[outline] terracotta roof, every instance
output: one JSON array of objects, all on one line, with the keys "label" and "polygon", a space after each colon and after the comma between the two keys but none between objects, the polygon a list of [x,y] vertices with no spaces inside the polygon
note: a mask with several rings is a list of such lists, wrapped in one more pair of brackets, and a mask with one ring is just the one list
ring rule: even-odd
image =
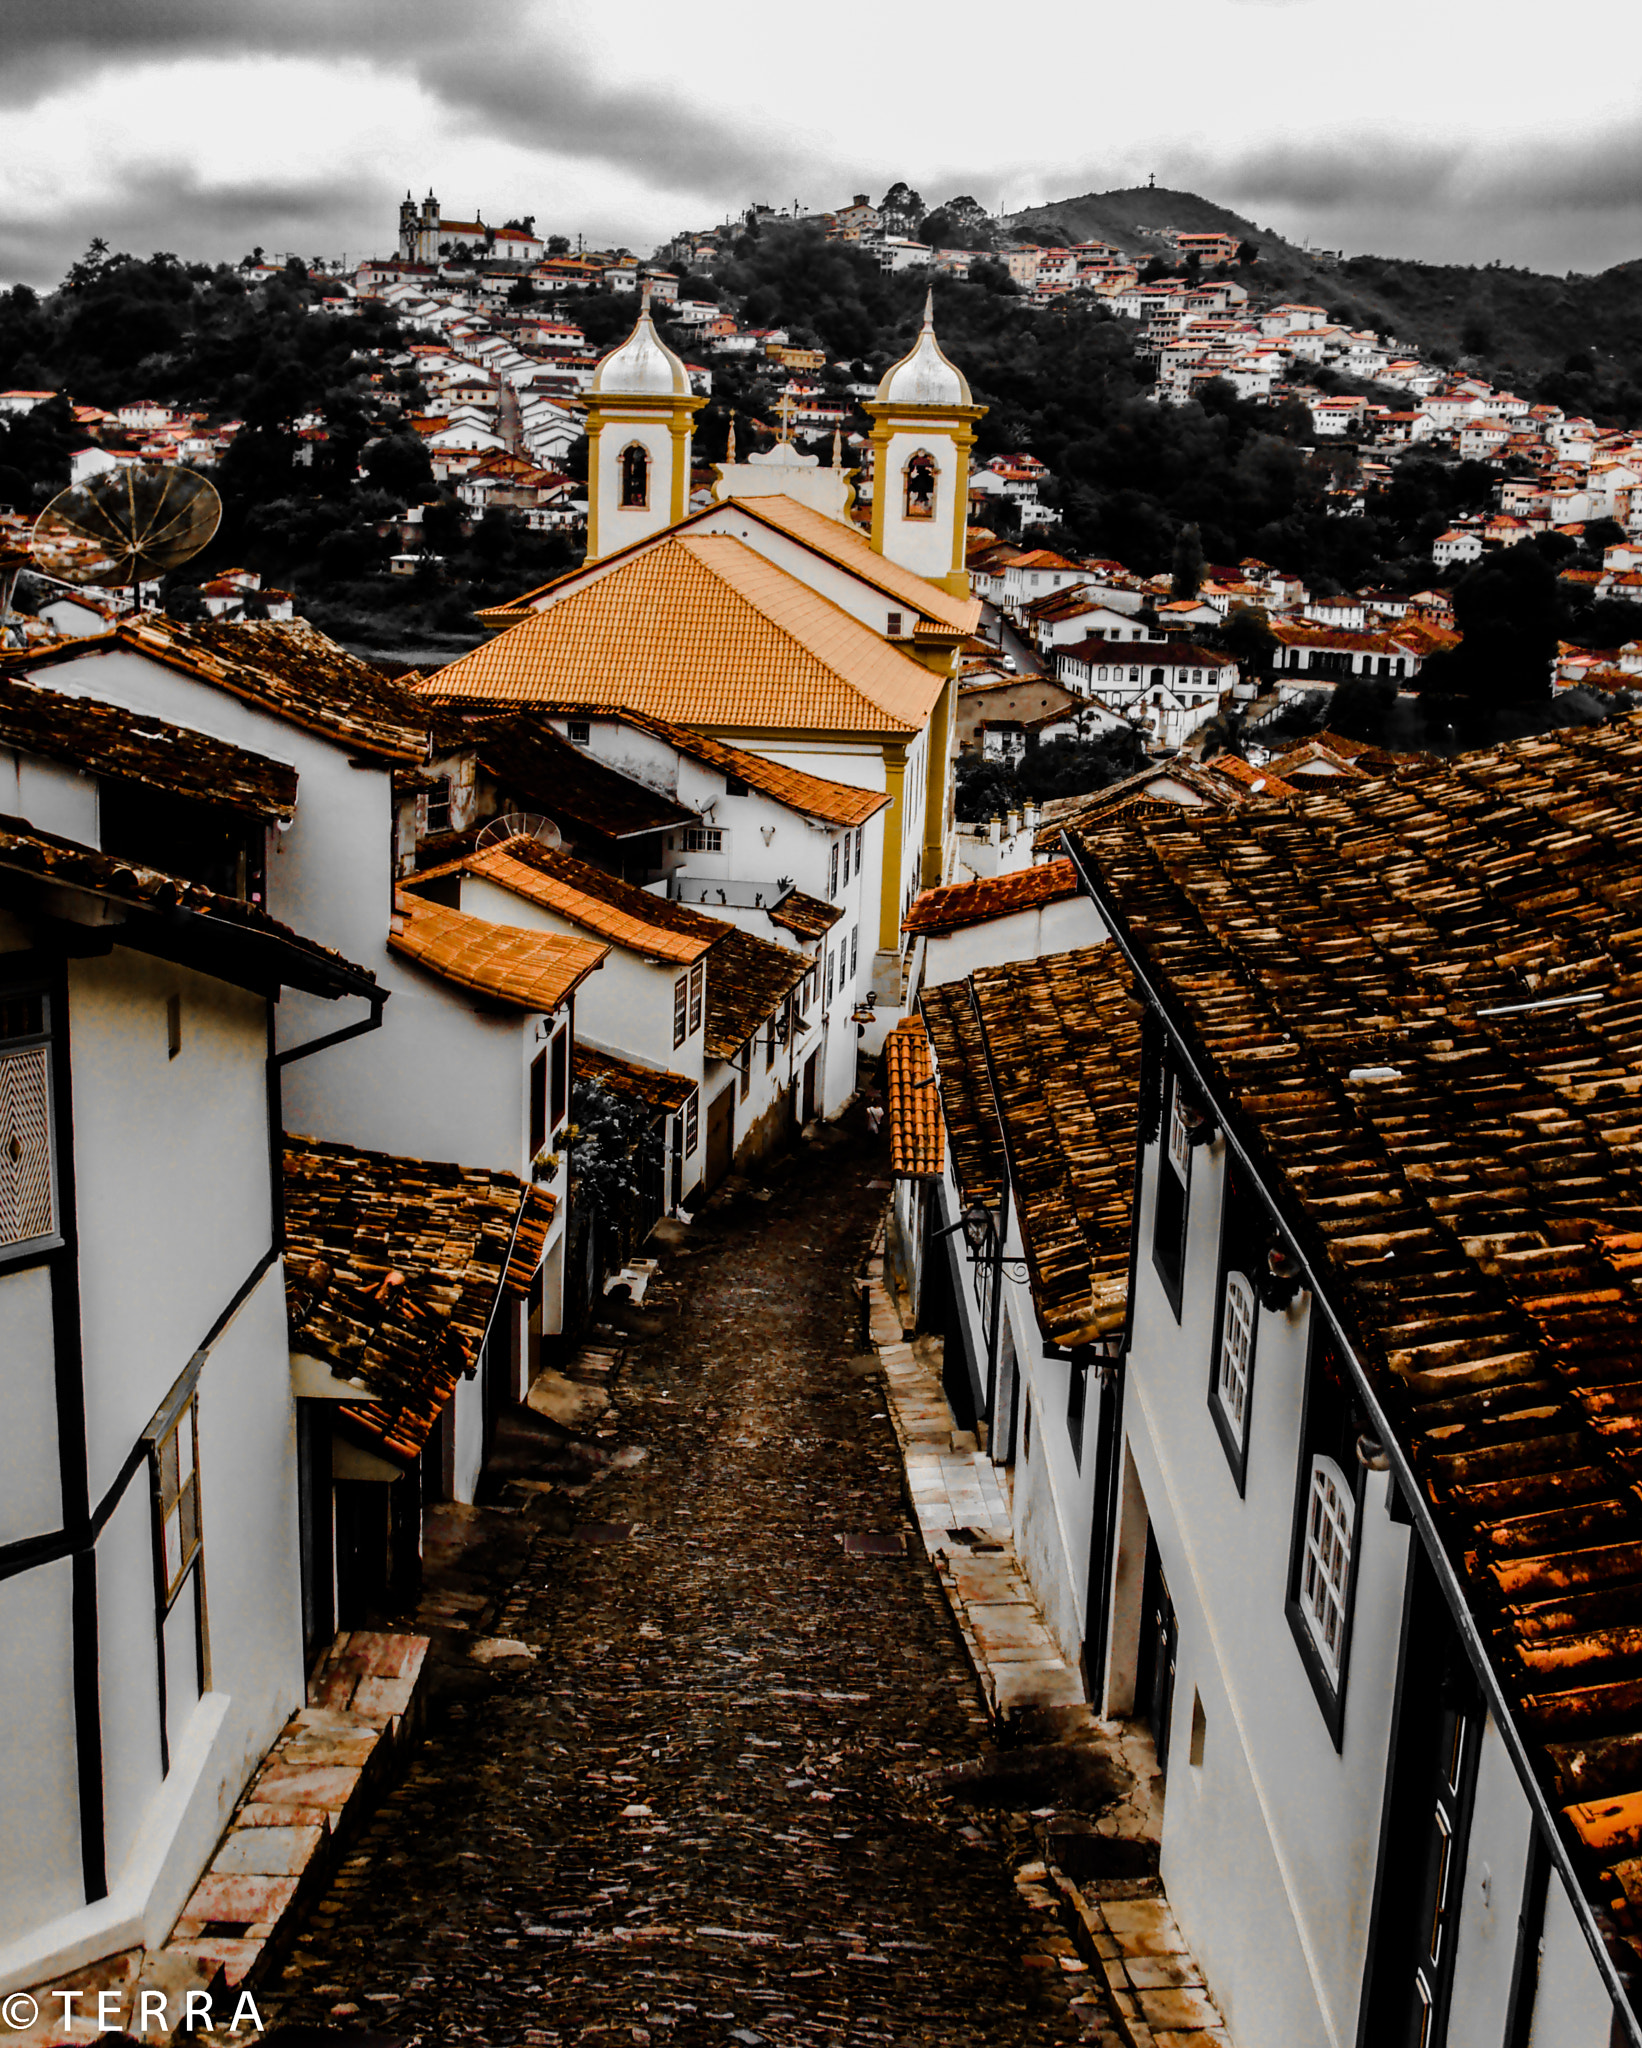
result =
[{"label": "terracotta roof", "polygon": [[215,685],[299,727],[329,736],[363,753],[393,760],[420,760],[426,755],[430,710],[378,670],[300,620],[284,622],[222,620],[184,625],[152,611],[122,622],[109,632],[68,641],[40,652],[0,657],[0,672],[31,674],[45,666],[123,650],[135,651]]},{"label": "terracotta roof", "polygon": [[129,913],[128,926],[112,928],[134,947],[187,959],[237,984],[270,993],[284,986],[326,996],[375,993],[375,975],[333,950],[304,937],[251,904],[125,858],[86,847],[15,818],[0,816],[0,891],[8,902],[31,905],[39,900],[41,883],[82,892]]},{"label": "terracotta roof", "polygon": [[984,1038],[1036,1314],[1045,1337],[1063,1346],[1077,1346],[1117,1332],[1125,1320],[1135,1149],[1140,1040],[1139,1008],[1117,947],[1108,944],[977,971],[971,976],[972,999]]},{"label": "terracotta roof", "polygon": [[[1149,767],[1085,796],[1054,800],[1044,806],[1034,844],[1034,852],[1056,854],[1062,850],[1062,834],[1069,830],[1094,829],[1097,823],[1138,811],[1194,809],[1206,806],[1225,810],[1247,800],[1240,787],[1191,761],[1177,756]],[[1178,784],[1190,793],[1193,803],[1158,792],[1164,783]]]},{"label": "terracotta roof", "polygon": [[139,784],[265,818],[289,822],[295,814],[297,774],[293,767],[190,728],[90,697],[69,694],[0,669],[0,744],[80,767],[93,774]]},{"label": "terracotta roof", "polygon": [[943,1120],[951,1142],[953,1174],[964,1206],[977,1202],[995,1210],[1002,1202],[1008,1169],[998,1120],[997,1106],[980,1027],[966,979],[925,988],[918,1002],[935,1056]]},{"label": "terracotta roof", "polygon": [[936,936],[1075,896],[1079,890],[1078,876],[1070,860],[1061,858],[1031,867],[966,883],[956,883],[920,891],[903,922],[902,931]]},{"label": "terracotta roof", "polygon": [[802,891],[792,890],[779,904],[767,913],[771,923],[789,931],[802,940],[820,938],[844,916],[844,907],[826,902]]},{"label": "terracotta roof", "polygon": [[391,949],[457,985],[528,1011],[552,1012],[565,1002],[587,975],[601,966],[610,948],[573,936],[527,930],[470,915],[401,889],[396,896],[396,914],[388,942]]},{"label": "terracotta roof", "polygon": [[661,739],[689,757],[718,770],[802,814],[845,827],[863,824],[891,802],[887,792],[832,781],[711,737],[674,721],[610,701],[545,702],[539,708],[542,715],[583,715],[614,720]]},{"label": "terracotta roof", "polygon": [[502,1172],[398,1157],[290,1135],[285,1140],[286,1287],[291,1350],[322,1359],[343,1378],[361,1380],[377,1400],[340,1408],[352,1428],[406,1464],[419,1453],[460,1378],[473,1371],[500,1292],[524,1293],[540,1260],[555,1208],[554,1196]]},{"label": "terracotta roof", "polygon": [[727,536],[668,537],[574,588],[418,685],[431,698],[509,702],[582,700],[619,704],[683,723],[752,731],[790,729],[905,734],[922,730],[945,681],[743,543]]},{"label": "terracotta roof", "polygon": [[780,493],[771,496],[718,502],[693,517],[702,518],[730,503],[734,509],[778,530],[951,631],[965,635],[974,631],[983,610],[979,599],[953,595],[875,550],[869,538],[856,529]]},{"label": "terracotta roof", "polygon": [[886,1091],[892,1174],[896,1179],[936,1179],[942,1175],[944,1164],[944,1131],[927,1030],[921,1017],[906,1017],[889,1032],[885,1041]]},{"label": "terracotta roof", "polygon": [[697,812],[598,760],[553,730],[534,707],[474,733],[477,760],[506,796],[518,798],[522,806],[550,815],[558,824],[619,840],[697,823]]},{"label": "terracotta roof", "polygon": [[693,1080],[667,1071],[645,1067],[633,1061],[589,1046],[578,1038],[573,1054],[574,1079],[590,1081],[659,1113],[677,1113],[687,1104],[697,1085]]},{"label": "terracotta roof", "polygon": [[1254,767],[1236,754],[1223,752],[1200,764],[1208,773],[1223,777],[1250,795],[1273,801],[1296,796],[1300,792],[1279,774],[1274,767]]},{"label": "terracotta roof", "polygon": [[808,955],[791,948],[774,945],[732,925],[721,926],[724,935],[708,962],[704,1048],[708,1058],[731,1061],[810,971],[814,963]]},{"label": "terracotta roof", "polygon": [[1278,810],[1247,809],[1235,818],[1153,818],[1078,842],[1104,909],[1202,1069],[1346,1337],[1463,1584],[1509,1707],[1580,1842],[1587,1892],[1641,1948],[1642,1872],[1632,1815],[1642,1803],[1642,1497],[1642,1303],[1642,1182],[1635,1106],[1642,1088],[1642,724],[1635,717],[1341,785]]},{"label": "terracotta roof", "polygon": [[651,958],[684,964],[693,962],[722,940],[728,927],[723,922],[628,883],[566,853],[522,836],[416,875],[416,886],[457,871],[486,879],[605,939]]}]

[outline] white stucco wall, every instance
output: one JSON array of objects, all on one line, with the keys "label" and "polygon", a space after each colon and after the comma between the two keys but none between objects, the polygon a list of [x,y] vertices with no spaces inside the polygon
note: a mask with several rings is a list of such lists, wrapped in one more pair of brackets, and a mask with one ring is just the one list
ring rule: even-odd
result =
[{"label": "white stucco wall", "polygon": [[1091,899],[1080,894],[1036,909],[1025,910],[946,933],[929,935],[925,945],[921,985],[934,986],[965,978],[976,969],[1099,944],[1109,935]]},{"label": "white stucco wall", "polygon": [[20,1271],[0,1272],[0,1329],[4,1338],[5,1371],[0,1374],[0,1544],[24,1540],[60,1526],[62,1503],[55,1385],[51,1277],[46,1268],[37,1266]]},{"label": "white stucco wall", "polygon": [[1613,2008],[1594,1959],[1577,1923],[1566,1891],[1553,1871],[1547,1898],[1540,1975],[1528,2048],[1610,2048]]},{"label": "white stucco wall", "polygon": [[[1225,1149],[1221,1140],[1194,1153],[1181,1320],[1177,1326],[1150,1259],[1158,1144],[1148,1146],[1124,1430],[1180,1624],[1173,1748],[1162,1870],[1176,1912],[1240,2048],[1318,2048],[1352,2039],[1366,1954],[1397,1661],[1409,1532],[1389,1519],[1386,1475],[1368,1474],[1356,1541],[1357,1570],[1342,1749],[1336,1752],[1285,1615],[1307,1341],[1308,1296],[1283,1313],[1260,1312],[1250,1409],[1246,1497],[1240,1498],[1207,1403]],[[1202,1695],[1208,1724],[1202,1799],[1181,1796],[1194,1691]]]},{"label": "white stucco wall", "polygon": [[7,1818],[0,1836],[0,1930],[10,1937],[76,1908],[83,1900],[72,1669],[72,1566],[67,1559],[0,1581],[0,1639],[6,1643],[7,1680],[0,1712],[0,1810]]}]

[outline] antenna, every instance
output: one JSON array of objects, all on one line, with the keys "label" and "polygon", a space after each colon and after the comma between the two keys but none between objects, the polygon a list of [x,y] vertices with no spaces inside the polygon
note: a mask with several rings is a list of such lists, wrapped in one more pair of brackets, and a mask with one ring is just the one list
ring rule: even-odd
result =
[{"label": "antenna", "polygon": [[106,472],[55,497],[40,515],[32,532],[31,553],[38,568],[51,579],[73,585],[129,583],[135,607],[142,577],[158,577],[193,557],[209,543],[221,519],[221,501],[213,484],[192,470],[144,463]]},{"label": "antenna", "polygon": [[478,835],[475,844],[476,852],[499,847],[518,837],[532,838],[548,850],[555,850],[562,845],[562,835],[558,827],[542,814],[509,812],[497,816],[486,824]]}]

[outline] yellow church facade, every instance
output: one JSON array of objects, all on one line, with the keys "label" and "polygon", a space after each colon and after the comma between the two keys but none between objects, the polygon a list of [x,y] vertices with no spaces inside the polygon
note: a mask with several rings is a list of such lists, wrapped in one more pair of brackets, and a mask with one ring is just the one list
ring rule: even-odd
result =
[{"label": "yellow church facade", "polygon": [[918,889],[949,879],[954,864],[953,773],[958,652],[981,615],[964,570],[969,455],[978,408],[961,373],[941,354],[928,307],[915,347],[886,373],[868,410],[874,420],[875,484],[871,534],[827,509],[849,495],[817,491],[813,460],[784,443],[752,465],[724,466],[715,503],[687,511],[695,399],[684,366],[656,333],[646,306],[629,338],[601,362],[588,395],[589,526],[587,558],[579,569],[484,615],[496,637],[421,682],[422,691],[457,708],[535,704],[556,712],[620,707],[670,721],[831,780],[889,795],[870,829],[869,872],[875,872],[876,951],[861,958],[857,991],[891,1020],[901,1006],[904,915]]}]

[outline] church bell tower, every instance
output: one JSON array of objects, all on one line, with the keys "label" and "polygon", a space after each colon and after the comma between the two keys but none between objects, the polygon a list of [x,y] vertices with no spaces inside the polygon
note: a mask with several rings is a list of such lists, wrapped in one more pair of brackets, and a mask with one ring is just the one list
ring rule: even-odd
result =
[{"label": "church bell tower", "polygon": [[599,363],[585,399],[588,446],[588,530],[586,560],[592,562],[660,532],[683,518],[689,505],[693,416],[707,402],[692,393],[685,365],[655,332],[647,297],[631,335]]},{"label": "church bell tower", "polygon": [[885,373],[874,399],[863,406],[873,422],[870,444],[873,457],[872,544],[876,551],[958,596],[969,596],[966,556],[969,465],[975,425],[987,409],[974,404],[967,380],[942,352],[934,334],[932,292],[927,298],[921,331],[912,349]]}]

